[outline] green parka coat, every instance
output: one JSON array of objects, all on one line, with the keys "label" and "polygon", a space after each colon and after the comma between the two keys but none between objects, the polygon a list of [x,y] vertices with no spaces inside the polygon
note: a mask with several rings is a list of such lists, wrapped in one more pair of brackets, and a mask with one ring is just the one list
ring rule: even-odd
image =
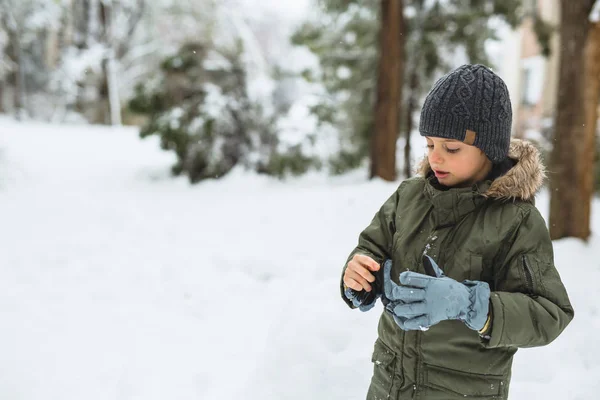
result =
[{"label": "green parka coat", "polygon": [[[373,354],[374,372],[367,396],[368,400],[383,399],[397,400],[406,399],[444,400],[461,399],[506,399],[509,391],[512,359],[518,348],[542,346],[554,340],[573,318],[574,312],[555,266],[552,243],[544,220],[534,205],[534,196],[541,186],[545,176],[538,152],[529,142],[512,139],[508,156],[515,164],[499,178],[478,183],[469,188],[445,188],[439,186],[426,159],[422,163],[419,176],[404,181],[376,214],[368,227],[360,234],[358,245],[351,253],[346,263],[357,253],[368,255],[382,265],[383,261],[389,258],[393,261],[392,278],[397,284],[400,272],[407,270],[425,273],[422,261],[424,252],[432,257],[448,276],[458,281],[477,280],[488,282],[491,289],[492,338],[485,340],[458,320],[443,321],[426,331],[402,331],[388,313],[382,312]],[[352,307],[344,295],[341,283],[342,298]],[[373,311],[382,309],[379,304]]]}]

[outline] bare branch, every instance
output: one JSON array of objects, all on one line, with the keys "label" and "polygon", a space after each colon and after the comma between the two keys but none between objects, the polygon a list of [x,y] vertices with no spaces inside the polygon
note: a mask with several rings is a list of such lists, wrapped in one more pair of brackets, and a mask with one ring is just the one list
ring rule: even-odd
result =
[{"label": "bare branch", "polygon": [[137,7],[134,8],[133,13],[129,20],[129,27],[126,35],[121,41],[118,46],[116,55],[119,60],[128,52],[132,37],[139,23],[143,16],[145,9],[145,0],[137,0]]}]

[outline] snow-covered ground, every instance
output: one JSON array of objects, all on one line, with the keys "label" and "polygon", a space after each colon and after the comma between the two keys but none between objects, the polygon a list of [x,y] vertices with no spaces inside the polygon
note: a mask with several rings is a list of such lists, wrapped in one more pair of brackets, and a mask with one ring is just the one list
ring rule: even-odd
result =
[{"label": "snow-covered ground", "polygon": [[[350,311],[339,298],[338,283],[343,261],[356,242],[357,235],[398,183],[367,182],[364,171],[334,178],[315,174],[286,182],[237,171],[224,179],[190,186],[185,179],[169,179],[168,172],[173,156],[159,150],[156,140],[139,140],[135,129],[22,124],[3,118],[0,126],[0,399],[23,400],[193,399],[197,400],[364,399],[372,369],[370,358],[379,313]],[[600,395],[599,303],[596,296],[600,279],[600,236],[596,233],[587,245],[575,240],[556,241],[556,261],[577,313],[574,321],[555,342],[544,348],[520,350],[516,356],[510,399],[598,399]],[[537,205],[547,216],[548,194],[542,192]],[[600,217],[594,212],[594,231],[600,232]]]}]

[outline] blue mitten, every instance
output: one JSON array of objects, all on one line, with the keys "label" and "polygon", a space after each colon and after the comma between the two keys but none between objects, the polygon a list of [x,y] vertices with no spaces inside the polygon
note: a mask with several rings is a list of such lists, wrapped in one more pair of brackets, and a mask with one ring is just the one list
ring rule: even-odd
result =
[{"label": "blue mitten", "polygon": [[393,308],[406,302],[423,300],[423,293],[412,288],[401,286],[392,281],[391,277],[392,261],[387,259],[384,264],[383,272],[384,284],[384,294],[382,299],[386,311],[391,315],[398,326],[403,330],[407,330],[405,323],[408,318],[394,314]]},{"label": "blue mitten", "polygon": [[376,293],[372,296],[368,296],[363,295],[363,292],[367,293],[369,292],[363,291],[358,292],[350,288],[346,288],[344,291],[344,295],[351,301],[353,305],[363,312],[369,311],[371,309],[375,306],[377,298],[379,298],[381,294]]},{"label": "blue mitten", "polygon": [[386,308],[394,314],[402,324],[397,323],[403,330],[415,330],[428,328],[444,320],[462,320],[471,330],[480,330],[486,322],[489,309],[490,290],[487,282],[475,281],[465,281],[461,283],[444,275],[443,272],[431,257],[425,255],[424,262],[426,270],[433,276],[407,271],[400,274],[400,281],[404,286],[391,286],[390,298],[391,302]]}]

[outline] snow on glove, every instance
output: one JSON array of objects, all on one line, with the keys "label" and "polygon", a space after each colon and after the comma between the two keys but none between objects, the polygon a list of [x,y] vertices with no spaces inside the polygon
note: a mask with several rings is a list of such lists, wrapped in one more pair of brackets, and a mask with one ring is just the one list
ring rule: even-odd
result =
[{"label": "snow on glove", "polygon": [[478,331],[483,327],[486,321],[489,308],[490,291],[489,286],[486,282],[467,280],[461,283],[444,275],[440,268],[431,257],[425,256],[423,260],[426,271],[434,276],[425,275],[410,271],[406,271],[400,274],[400,283],[407,286],[396,286],[392,288],[390,300],[393,301],[385,308],[391,311],[403,324],[396,322],[403,330],[411,330],[426,329],[444,320],[461,320],[471,329]]},{"label": "snow on glove", "polygon": [[[371,285],[372,289],[369,293],[365,290],[357,291],[348,287],[344,290],[344,294],[352,303],[355,307],[364,312],[368,311],[374,307],[378,298],[382,297],[383,291],[383,275],[381,267],[378,271],[372,272],[375,277],[375,281]],[[385,301],[384,305],[388,303]]]}]

